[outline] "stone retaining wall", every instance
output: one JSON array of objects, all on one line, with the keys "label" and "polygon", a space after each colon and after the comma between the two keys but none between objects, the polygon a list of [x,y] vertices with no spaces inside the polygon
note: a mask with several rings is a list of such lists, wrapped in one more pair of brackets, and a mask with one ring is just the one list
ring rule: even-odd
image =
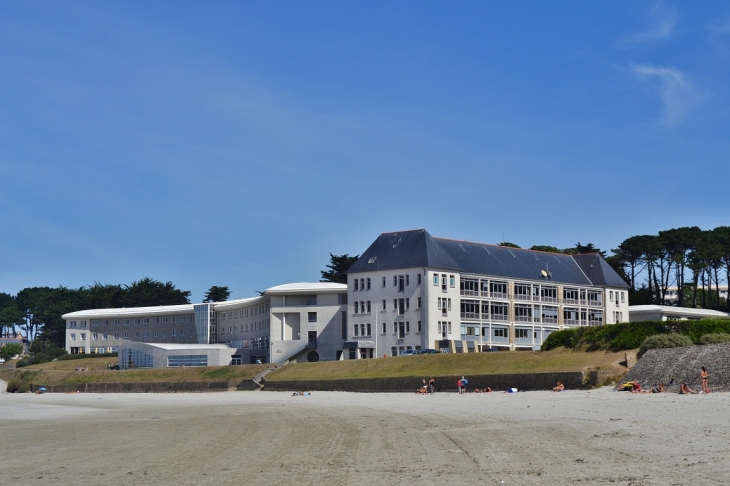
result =
[{"label": "stone retaining wall", "polygon": [[[564,383],[567,389],[583,389],[600,384],[609,377],[606,373],[590,372],[549,372],[541,373],[472,375],[466,377],[468,381],[468,390],[473,392],[474,388],[482,389],[489,387],[496,391],[503,391],[509,388],[516,388],[520,390],[549,390],[553,388],[558,380]],[[318,391],[386,392],[413,392],[422,385],[422,378],[399,377],[391,378],[325,380],[304,380],[300,381],[288,380],[264,381],[264,390],[273,391],[297,391],[301,390]],[[434,377],[436,384],[436,391],[443,392],[457,392],[457,380],[462,377],[458,376],[442,376]]]},{"label": "stone retaining wall", "polygon": [[[644,388],[653,387],[663,382],[670,392],[678,392],[680,383],[688,383],[690,387],[697,391],[701,390],[700,370],[701,366],[705,366],[709,375],[708,384],[712,391],[730,391],[730,343],[718,344],[677,348],[648,350],[626,376],[624,381],[638,380]],[[670,388],[668,385],[673,377],[674,383]]]},{"label": "stone retaining wall", "polygon": [[186,392],[202,392],[227,391],[229,387],[227,382],[223,381],[219,382],[151,382],[129,383],[89,383],[74,385],[53,385],[31,384],[31,393],[42,387],[46,388],[46,393],[73,393],[77,392],[100,393],[163,393]]}]

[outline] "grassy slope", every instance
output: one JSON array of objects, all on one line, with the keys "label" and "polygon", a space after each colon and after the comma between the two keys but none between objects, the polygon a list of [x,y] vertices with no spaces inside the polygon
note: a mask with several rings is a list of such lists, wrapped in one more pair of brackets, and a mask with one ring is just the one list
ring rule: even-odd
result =
[{"label": "grassy slope", "polygon": [[[615,353],[602,351],[586,352],[560,348],[547,352],[512,352],[424,355],[382,359],[293,364],[287,366],[268,375],[266,379],[271,381],[282,380],[335,379],[393,377],[416,377],[560,371],[579,371],[589,369],[613,369],[625,371],[618,363],[624,359],[624,352]],[[0,370],[0,379],[7,381],[13,377],[38,384],[74,384],[94,382],[129,382],[228,381],[230,387],[251,378],[264,369],[268,365],[252,365],[192,368],[144,369],[117,371],[107,371],[106,366],[110,358],[97,357],[78,360],[58,361],[31,366],[15,370]],[[82,372],[74,371],[77,366],[87,367],[90,371]]]},{"label": "grassy slope", "polygon": [[[29,366],[15,370],[0,370],[0,379],[7,381],[12,378],[17,378],[39,384],[75,384],[97,382],[165,382],[228,381],[229,386],[234,386],[243,381],[248,380],[266,368],[266,365],[246,365],[238,366],[143,369],[116,371],[110,371],[106,369],[106,363],[111,362],[116,365],[117,359],[106,357],[52,362]],[[90,371],[78,372],[74,371],[78,367],[85,367]]]},{"label": "grassy slope", "polygon": [[292,364],[273,372],[266,377],[267,381],[285,380],[369,378],[392,377],[415,377],[539,372],[558,371],[580,371],[588,369],[608,369],[627,370],[617,363],[624,360],[624,352],[615,353],[602,351],[594,352],[574,351],[561,348],[546,352],[507,352],[460,354],[422,355],[370,360]]}]

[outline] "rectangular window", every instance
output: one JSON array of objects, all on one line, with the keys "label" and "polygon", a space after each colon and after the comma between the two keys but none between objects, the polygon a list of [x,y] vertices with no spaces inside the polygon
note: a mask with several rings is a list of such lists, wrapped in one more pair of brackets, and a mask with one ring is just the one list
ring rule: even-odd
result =
[{"label": "rectangular window", "polygon": [[102,340],[107,340],[108,338],[108,334],[104,333],[103,335],[102,333]]},{"label": "rectangular window", "polygon": [[92,340],[98,340],[98,335],[97,333],[93,333],[92,336]]},{"label": "rectangular window", "polygon": [[[124,339],[129,339],[129,334],[130,333],[126,332],[124,334]],[[114,337],[117,339],[119,338],[119,333],[115,333]]]},{"label": "rectangular window", "polygon": [[398,330],[398,324],[399,323],[395,322],[393,324],[393,333],[396,334],[397,334]]},{"label": "rectangular window", "polygon": [[422,281],[422,276],[419,272],[417,275],[417,285],[421,285]]},{"label": "rectangular window", "polygon": [[71,333],[70,336],[70,340],[75,341],[76,339],[76,335],[75,333]]},{"label": "rectangular window", "polygon": [[422,332],[422,323],[419,319],[419,321],[417,321],[417,332]]},{"label": "rectangular window", "polygon": [[86,335],[85,333],[81,333],[80,335],[81,341],[85,341]]},{"label": "rectangular window", "polygon": [[371,301],[367,301],[367,313],[371,313]]},{"label": "rectangular window", "polygon": [[317,313],[315,312],[309,312],[308,315],[308,322],[317,322]]},{"label": "rectangular window", "polygon": [[515,337],[519,339],[529,338],[528,337],[528,330],[526,329],[515,329]]},{"label": "rectangular window", "polygon": [[419,297],[417,299],[417,308],[420,309],[422,304],[422,299],[423,298]]},{"label": "rectangular window", "polygon": [[382,334],[386,334],[387,332],[387,325],[384,321],[382,324]]},{"label": "rectangular window", "polygon": [[508,337],[507,333],[507,329],[503,328],[493,328],[493,331],[494,337],[500,337],[504,338]]},{"label": "rectangular window", "polygon": [[359,304],[356,300],[354,303],[354,314],[358,314],[359,312]]},{"label": "rectangular window", "polygon": [[609,301],[613,301],[613,291],[609,291]]},{"label": "rectangular window", "polygon": [[624,303],[625,301],[625,292],[621,292],[621,302]]},{"label": "rectangular window", "polygon": [[393,286],[396,287],[398,286],[398,276],[393,276]]},{"label": "rectangular window", "polygon": [[167,338],[167,332],[166,330],[162,332],[162,334],[163,338]]},{"label": "rectangular window", "polygon": [[[189,332],[189,336],[192,336],[190,337],[194,336],[194,329],[190,329]],[[182,335],[182,332],[181,333]]]},{"label": "rectangular window", "polygon": [[360,325],[361,329],[361,336],[365,336],[366,335],[365,332],[365,324],[362,324]]},{"label": "rectangular window", "polygon": [[153,333],[154,338],[158,338],[159,337],[159,333],[158,331],[154,331],[154,335]]},{"label": "rectangular window", "polygon": [[405,325],[405,329],[406,333],[409,333],[410,331],[410,325],[409,321],[406,321]]},{"label": "rectangular window", "polygon": [[360,280],[360,288],[363,292],[365,289],[365,280],[366,279],[362,278]]},{"label": "rectangular window", "polygon": [[371,330],[371,325],[369,322],[367,325],[367,334],[365,335],[370,336],[372,335]]},{"label": "rectangular window", "polygon": [[386,278],[384,275],[382,278],[382,287],[385,287],[386,285]]},{"label": "rectangular window", "polygon": [[371,278],[367,278],[366,280],[367,290],[371,290]]},{"label": "rectangular window", "polygon": [[354,279],[354,291],[358,291],[359,289],[359,281],[358,279]]},{"label": "rectangular window", "polygon": [[117,339],[119,339],[119,332],[115,332],[114,334],[114,338]]},{"label": "rectangular window", "polygon": [[359,336],[359,326],[358,324],[354,324],[354,328],[353,326],[354,331],[354,335],[355,337]]},{"label": "rectangular window", "polygon": [[448,308],[449,312],[451,309],[451,298],[449,298],[447,300]]},{"label": "rectangular window", "polygon": [[172,330],[172,337],[175,338],[177,333],[176,334],[176,330]]},{"label": "rectangular window", "polygon": [[405,285],[408,286],[409,286],[409,275],[406,275],[405,278]]},{"label": "rectangular window", "polygon": [[436,274],[434,274],[433,279],[433,286],[438,286],[438,275]]},{"label": "rectangular window", "polygon": [[455,288],[455,277],[454,275],[450,275],[449,280],[450,284],[450,288]]}]

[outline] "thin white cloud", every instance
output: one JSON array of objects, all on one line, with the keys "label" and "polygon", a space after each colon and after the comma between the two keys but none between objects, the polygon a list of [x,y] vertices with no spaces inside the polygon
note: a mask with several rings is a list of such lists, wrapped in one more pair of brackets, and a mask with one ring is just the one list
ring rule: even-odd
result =
[{"label": "thin white cloud", "polygon": [[649,26],[643,31],[623,36],[618,39],[615,43],[615,47],[624,49],[639,45],[659,42],[668,39],[673,35],[679,16],[676,8],[668,7],[661,2],[654,5],[647,15],[649,22]]},{"label": "thin white cloud", "polygon": [[632,64],[629,69],[652,91],[659,97],[663,104],[663,114],[661,121],[665,127],[672,128],[678,125],[692,109],[696,107],[702,100],[704,96],[696,87],[692,85],[685,74],[678,70],[670,67],[661,67],[643,64]]},{"label": "thin white cloud", "polygon": [[721,53],[726,54],[730,52],[730,44],[728,41],[730,38],[730,19],[723,19],[715,22],[708,26],[707,29],[709,33],[707,38],[708,42],[718,49]]}]

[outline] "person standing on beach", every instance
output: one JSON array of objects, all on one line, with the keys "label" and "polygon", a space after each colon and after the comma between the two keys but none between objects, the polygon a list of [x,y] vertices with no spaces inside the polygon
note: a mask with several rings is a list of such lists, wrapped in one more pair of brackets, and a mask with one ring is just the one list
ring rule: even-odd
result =
[{"label": "person standing on beach", "polygon": [[708,384],[708,373],[705,367],[706,366],[701,366],[701,373],[700,371],[702,386],[702,390],[704,394],[709,394],[710,390]]},{"label": "person standing on beach", "polygon": [[428,390],[430,394],[433,394],[434,392],[435,381],[433,377],[430,377],[429,381],[428,379]]}]

